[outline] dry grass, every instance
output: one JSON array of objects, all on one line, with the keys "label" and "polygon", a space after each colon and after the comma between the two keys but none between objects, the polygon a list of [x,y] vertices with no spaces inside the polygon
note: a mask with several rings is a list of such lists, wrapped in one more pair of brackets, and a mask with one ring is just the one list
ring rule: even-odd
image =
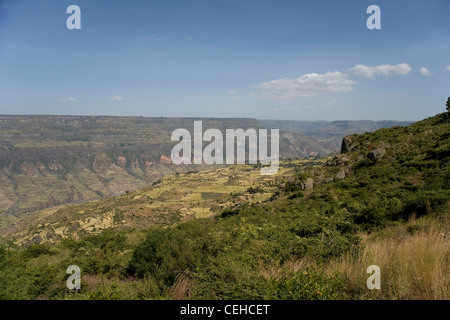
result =
[{"label": "dry grass", "polygon": [[168,290],[168,295],[171,300],[189,300],[191,296],[192,281],[187,275],[183,274],[181,274],[176,280],[172,287]]},{"label": "dry grass", "polygon": [[[368,236],[364,236],[363,243],[365,247],[357,253],[348,254],[327,264],[327,272],[333,272],[337,271],[343,274],[348,285],[349,295],[355,299],[424,299],[429,300],[450,299],[450,217],[449,213],[437,217],[422,219],[412,219],[403,225],[385,229],[382,234]],[[369,265],[378,265],[381,270],[381,290],[369,290],[366,286],[367,277],[371,276],[365,272]]]},{"label": "dry grass", "polygon": [[103,281],[102,277],[95,275],[86,274],[82,276],[82,286],[85,286],[90,289],[88,290],[95,291],[100,284],[101,285]]}]

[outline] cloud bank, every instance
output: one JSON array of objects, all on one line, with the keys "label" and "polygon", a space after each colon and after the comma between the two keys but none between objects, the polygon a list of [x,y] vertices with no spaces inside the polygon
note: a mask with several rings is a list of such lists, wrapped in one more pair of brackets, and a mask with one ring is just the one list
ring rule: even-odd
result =
[{"label": "cloud bank", "polygon": [[124,99],[122,97],[118,96],[114,96],[109,99],[112,101],[121,101]]},{"label": "cloud bank", "polygon": [[432,74],[427,68],[423,67],[419,69],[419,71],[422,75],[427,76],[431,76]]},{"label": "cloud bank", "polygon": [[353,90],[353,85],[357,84],[357,82],[349,79],[347,74],[336,71],[323,74],[319,74],[315,73],[307,74],[297,78],[288,78],[273,80],[268,82],[264,82],[259,85],[260,95],[264,98],[291,98],[313,96],[324,93],[348,92]]},{"label": "cloud bank", "polygon": [[409,74],[412,69],[410,65],[405,63],[394,65],[388,65],[390,64],[372,66],[360,65],[356,65],[350,69],[345,73],[337,71],[320,74],[317,73],[305,74],[297,78],[283,78],[261,83],[259,85],[259,96],[263,98],[291,98],[315,96],[326,93],[336,93],[349,92],[354,90],[353,86],[359,83],[349,78],[352,76],[357,76],[367,78],[373,78],[377,76],[403,76]]},{"label": "cloud bank", "polygon": [[362,77],[369,78],[373,78],[380,75],[387,76],[402,76],[410,73],[412,69],[410,65],[406,63],[400,63],[402,64],[392,65],[387,64],[383,65],[371,66],[361,65],[357,65],[348,70],[350,74]]},{"label": "cloud bank", "polygon": [[72,102],[77,100],[71,96],[70,96],[66,98],[59,98],[60,101],[65,102]]}]

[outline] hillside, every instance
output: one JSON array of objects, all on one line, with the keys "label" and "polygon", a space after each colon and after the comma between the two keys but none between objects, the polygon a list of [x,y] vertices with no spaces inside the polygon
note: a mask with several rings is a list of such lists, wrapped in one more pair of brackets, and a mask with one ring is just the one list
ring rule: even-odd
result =
[{"label": "hillside", "polygon": [[[112,228],[100,234],[77,239],[66,238],[54,245],[42,244],[0,251],[0,298],[55,299],[333,299],[450,299],[449,202],[450,196],[450,121],[446,114],[440,114],[409,126],[377,130],[373,133],[347,136],[342,141],[342,153],[320,165],[310,166],[301,161],[284,164],[290,170],[275,179],[272,185],[257,184],[245,194],[237,206],[223,207],[206,218],[187,219],[166,227],[154,226],[146,230],[131,229],[116,231]],[[65,288],[65,269],[72,264],[80,266],[83,275],[81,291],[75,293]],[[367,263],[382,266],[382,289],[369,291],[365,286]],[[187,175],[172,176],[175,184],[185,184]],[[238,176],[251,177],[242,165]],[[133,194],[133,199],[147,193],[148,189]],[[115,204],[111,203],[106,210],[115,210]],[[260,193],[260,199],[249,196]],[[216,191],[211,184],[207,190]],[[256,186],[263,186],[263,193]]]},{"label": "hillside", "polygon": [[149,187],[118,196],[77,204],[56,206],[52,208],[25,214],[19,217],[11,216],[4,216],[0,221],[0,241],[5,239],[12,243],[20,245],[49,242],[54,243],[68,237],[79,239],[89,235],[101,234],[106,229],[127,230],[131,228],[144,229],[154,226],[166,226],[179,222],[208,217],[221,212],[225,209],[233,208],[245,204],[267,201],[278,189],[279,181],[285,177],[292,175],[295,169],[321,164],[325,161],[311,159],[298,160],[285,160],[281,162],[279,171],[276,175],[264,176],[257,165],[236,165],[196,172],[178,173],[167,175],[155,182]]},{"label": "hillside", "polygon": [[[178,128],[185,128],[193,132],[193,121],[202,120],[204,129],[217,128],[223,132],[227,129],[263,128],[255,119],[220,119],[117,117],[95,116],[22,116],[0,115],[0,215],[17,215],[66,203],[78,202],[116,195],[148,186],[166,174],[209,169],[207,165],[189,165],[177,166],[172,163],[170,157],[171,151],[175,143],[171,142],[171,133]],[[329,152],[313,139],[303,134],[280,131],[280,156],[285,158],[324,155]]]},{"label": "hillside", "polygon": [[278,128],[286,131],[302,133],[320,142],[327,149],[335,152],[339,152],[343,137],[353,134],[362,134],[366,132],[371,132],[383,128],[388,128],[396,126],[407,126],[412,124],[412,122],[402,121],[379,121],[359,120],[351,121],[347,120],[333,121],[306,121],[284,120],[258,120],[262,125],[268,128]]}]

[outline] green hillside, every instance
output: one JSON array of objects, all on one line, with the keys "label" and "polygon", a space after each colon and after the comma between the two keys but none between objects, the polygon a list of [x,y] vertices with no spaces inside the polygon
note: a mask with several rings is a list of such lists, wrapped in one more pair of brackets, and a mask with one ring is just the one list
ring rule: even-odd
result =
[{"label": "green hillside", "polygon": [[[235,207],[224,208],[206,218],[198,218],[164,227],[154,226],[145,230],[132,229],[117,231],[111,228],[98,235],[84,237],[79,240],[65,238],[56,244],[37,244],[22,248],[2,248],[0,270],[0,297],[6,299],[18,298],[39,299],[315,299],[434,299],[450,299],[450,222],[449,218],[450,190],[450,122],[446,114],[440,114],[406,127],[396,127],[365,134],[348,136],[343,141],[341,154],[328,160],[322,165],[309,167],[302,163],[285,164],[293,170],[278,180],[270,198],[244,202]],[[382,289],[369,292],[365,287],[366,269],[370,264],[381,265],[383,276]],[[74,263],[82,269],[82,288],[78,293],[65,288],[65,269]],[[252,194],[258,191],[256,187],[247,191]]]}]

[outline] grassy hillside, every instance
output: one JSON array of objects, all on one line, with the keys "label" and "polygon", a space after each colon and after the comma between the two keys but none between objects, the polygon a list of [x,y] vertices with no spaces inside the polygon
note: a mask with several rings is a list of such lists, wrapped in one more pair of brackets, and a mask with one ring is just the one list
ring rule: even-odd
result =
[{"label": "grassy hillside", "polygon": [[[342,145],[342,153],[319,166],[307,167],[303,164],[290,163],[291,172],[280,179],[270,198],[258,203],[250,198],[247,204],[226,208],[208,217],[181,222],[165,227],[155,226],[145,230],[104,231],[101,235],[88,236],[78,240],[66,237],[56,245],[45,244],[33,245],[20,249],[3,249],[0,253],[0,298],[83,299],[364,299],[380,298],[387,299],[448,299],[450,295],[449,271],[450,259],[449,233],[450,195],[450,122],[444,113],[406,127],[397,127],[345,138]],[[82,289],[76,293],[65,288],[65,269],[73,263],[82,269]],[[382,274],[382,289],[370,291],[365,286],[366,268],[373,264],[380,266]]]}]

